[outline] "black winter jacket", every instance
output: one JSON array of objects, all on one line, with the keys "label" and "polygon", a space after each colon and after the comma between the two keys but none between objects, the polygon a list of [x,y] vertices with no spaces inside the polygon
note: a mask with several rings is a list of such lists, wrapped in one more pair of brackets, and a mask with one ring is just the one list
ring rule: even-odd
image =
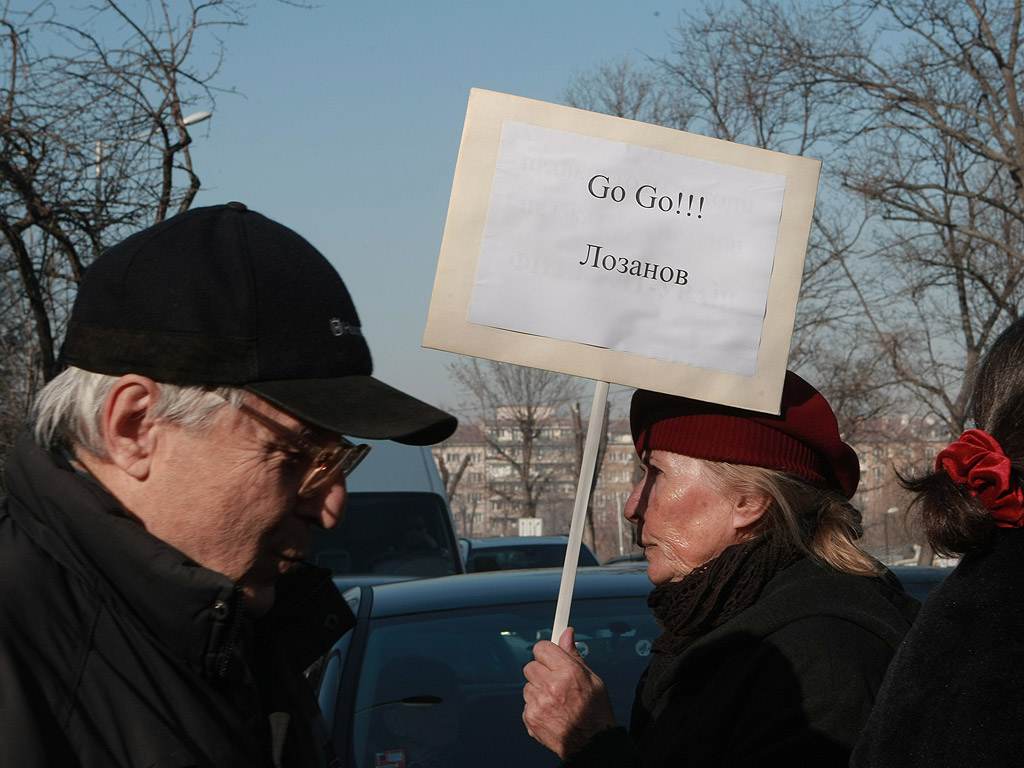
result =
[{"label": "black winter jacket", "polygon": [[905,594],[895,581],[842,574],[803,558],[769,581],[754,605],[692,644],[658,679],[643,678],[639,686],[654,686],[655,707],[650,713],[640,704],[639,690],[628,735],[624,728],[605,730],[564,764],[574,768],[700,766],[846,766],[853,746],[867,718],[889,662],[913,620],[920,603]]},{"label": "black winter jacket", "polygon": [[996,529],[983,546],[964,556],[957,568],[931,592],[916,623],[892,663],[873,712],[850,764],[856,768],[993,767],[1018,766],[1024,763],[1024,633],[1024,529]]},{"label": "black winter jacket", "polygon": [[243,612],[241,595],[230,580],[191,561],[129,519],[116,500],[99,485],[26,437],[9,460],[4,476],[8,497],[0,502],[0,766],[179,767],[321,766],[332,759],[316,705],[301,672],[355,621],[326,572],[303,568],[283,579],[272,611],[257,621]]}]

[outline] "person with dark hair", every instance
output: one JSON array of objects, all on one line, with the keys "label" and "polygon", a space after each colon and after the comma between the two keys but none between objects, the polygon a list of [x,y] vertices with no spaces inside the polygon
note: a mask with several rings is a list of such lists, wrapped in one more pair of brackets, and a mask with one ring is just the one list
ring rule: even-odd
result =
[{"label": "person with dark hair", "polygon": [[633,439],[646,473],[623,510],[645,552],[653,590],[648,601],[662,630],[638,689],[628,732],[616,724],[604,685],[576,652],[570,627],[558,642],[536,643],[533,660],[526,668],[524,723],[531,734],[573,768],[774,765],[846,766],[889,662],[911,624],[919,603],[905,594],[893,576],[859,548],[860,514],[849,502],[860,480],[856,452],[840,438],[835,415],[822,395],[797,375],[787,372],[779,416],[774,416],[641,390],[633,395],[630,417]]},{"label": "person with dark hair", "polygon": [[1018,320],[999,336],[974,372],[970,412],[975,426],[937,454],[934,471],[903,482],[915,495],[911,509],[919,516],[929,543],[939,555],[963,556],[958,566],[929,596],[915,624],[893,662],[851,763],[859,768],[1020,765],[1024,755],[1024,629],[1024,490],[1024,320]]},{"label": "person with dark hair", "polygon": [[455,431],[455,418],[377,380],[351,297],[331,263],[300,235],[237,202],[182,212],[111,247],[88,268],[79,287],[62,350],[64,369],[38,393],[29,427],[3,470],[7,497],[0,500],[0,765],[105,768],[120,766],[326,766],[335,760],[326,729],[303,671],[356,621],[327,571],[306,564],[312,528],[336,526],[346,503],[346,477],[369,451],[344,435],[424,445],[442,440]]}]

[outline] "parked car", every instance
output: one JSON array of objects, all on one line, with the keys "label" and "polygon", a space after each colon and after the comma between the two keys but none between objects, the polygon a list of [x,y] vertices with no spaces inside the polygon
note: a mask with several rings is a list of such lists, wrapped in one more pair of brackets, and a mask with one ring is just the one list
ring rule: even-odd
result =
[{"label": "parked car", "polygon": [[366,458],[347,480],[347,501],[343,521],[331,530],[314,529],[308,559],[315,564],[330,568],[341,586],[462,573],[465,567],[459,553],[454,524],[441,479],[432,455],[427,447],[405,445],[390,441],[365,441],[373,447]]},{"label": "parked car", "polygon": [[[459,543],[467,572],[524,569],[563,566],[569,537],[563,536],[539,536],[497,537],[477,539],[460,539]],[[597,566],[599,562],[591,549],[585,544],[581,544],[578,566]]]},{"label": "parked car", "polygon": [[[429,748],[446,756],[430,764],[442,768],[464,768],[468,766],[559,766],[559,758],[535,742],[526,732],[522,719],[523,666],[531,660],[534,642],[550,638],[561,574],[560,568],[471,574],[355,587],[345,593],[359,620],[309,675],[340,753],[340,764],[357,768],[410,765],[421,757],[416,751]],[[660,632],[645,601],[651,587],[644,567],[584,568],[577,575],[570,618],[580,653],[606,682],[619,722],[628,722],[635,686],[649,658],[651,644]]]},{"label": "parked car", "polygon": [[[891,566],[890,569],[900,581],[906,592],[923,603],[930,592],[952,572],[953,568],[933,566],[907,566]],[[611,558],[604,563],[605,566],[619,566],[638,563],[646,564],[643,552],[638,552]]]},{"label": "parked car", "polygon": [[951,573],[953,568],[949,567],[927,566],[891,566],[890,569],[899,579],[907,593],[921,601],[925,601],[929,593]]},{"label": "parked car", "polygon": [[602,565],[617,565],[625,563],[629,563],[646,562],[644,551],[640,551],[627,554],[615,556],[605,561]]}]

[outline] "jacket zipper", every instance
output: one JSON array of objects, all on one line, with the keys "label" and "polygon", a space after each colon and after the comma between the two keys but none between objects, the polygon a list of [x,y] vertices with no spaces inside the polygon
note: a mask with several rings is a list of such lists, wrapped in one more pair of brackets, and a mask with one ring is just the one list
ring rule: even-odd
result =
[{"label": "jacket zipper", "polygon": [[235,607],[227,640],[222,650],[220,663],[217,670],[218,675],[222,678],[226,678],[231,657],[239,636],[244,618],[244,594],[240,588],[235,585],[234,589],[235,597],[234,603]]}]

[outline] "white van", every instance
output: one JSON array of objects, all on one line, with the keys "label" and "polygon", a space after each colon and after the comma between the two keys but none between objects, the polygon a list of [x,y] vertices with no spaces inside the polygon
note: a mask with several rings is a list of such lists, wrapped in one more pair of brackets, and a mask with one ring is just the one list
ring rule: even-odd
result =
[{"label": "white van", "polygon": [[331,530],[314,529],[309,561],[331,569],[337,583],[343,586],[462,573],[465,569],[459,553],[454,524],[442,481],[432,454],[427,446],[410,446],[390,441],[367,440],[373,449],[347,480],[348,497],[343,521]]}]

